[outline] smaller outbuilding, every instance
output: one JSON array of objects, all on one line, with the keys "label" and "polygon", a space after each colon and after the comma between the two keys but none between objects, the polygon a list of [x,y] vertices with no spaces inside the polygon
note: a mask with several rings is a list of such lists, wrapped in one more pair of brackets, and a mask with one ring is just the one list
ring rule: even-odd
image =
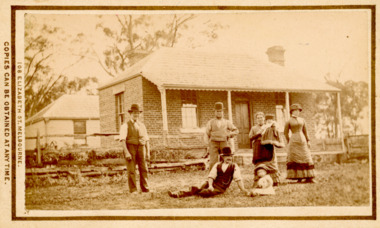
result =
[{"label": "smaller outbuilding", "polygon": [[60,148],[64,146],[72,146],[73,144],[82,145],[86,145],[89,147],[100,147],[100,138],[95,136],[87,136],[100,131],[99,106],[99,100],[98,96],[80,95],[63,95],[55,101],[47,106],[35,115],[26,120],[26,128],[25,132],[26,142],[26,150],[34,150],[36,147],[36,137],[38,131],[41,138],[41,146],[53,144]]}]

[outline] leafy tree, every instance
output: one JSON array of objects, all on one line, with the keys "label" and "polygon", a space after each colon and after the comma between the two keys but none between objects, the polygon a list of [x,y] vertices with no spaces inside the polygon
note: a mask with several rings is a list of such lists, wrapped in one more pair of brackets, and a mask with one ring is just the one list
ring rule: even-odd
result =
[{"label": "leafy tree", "polygon": [[[115,15],[116,25],[107,25],[100,15],[99,17],[101,21],[96,25],[96,29],[101,29],[111,44],[104,50],[103,55],[98,55],[93,45],[89,48],[88,53],[97,58],[98,62],[107,74],[113,77],[149,54],[161,47],[174,47],[181,39],[189,41],[189,46],[194,47],[201,46],[195,42],[199,37],[208,38],[207,42],[211,42],[218,38],[217,31],[226,27],[210,21],[202,22],[198,22],[196,26],[189,26],[190,22],[198,17],[192,14],[177,15]],[[184,32],[189,29],[192,31],[184,36]]]},{"label": "leafy tree", "polygon": [[317,130],[316,134],[325,137],[332,138],[337,136],[338,128],[338,115],[336,107],[337,103],[337,98],[335,93],[330,93],[327,92],[323,93],[316,93],[315,96],[316,106],[314,118],[317,124]]},{"label": "leafy tree", "polygon": [[[27,119],[64,94],[77,92],[83,89],[92,82],[98,82],[95,77],[69,79],[65,72],[69,68],[79,63],[84,57],[77,57],[65,58],[71,60],[61,64],[57,64],[57,57],[62,53],[65,48],[66,40],[68,36],[59,28],[36,23],[34,16],[26,15],[25,26],[25,45],[24,49],[25,71],[25,107],[26,117]],[[57,70],[57,65],[60,65],[61,69]]]},{"label": "leafy tree", "polygon": [[[336,79],[332,79],[328,74],[325,78],[327,84],[331,85],[341,90],[341,95],[340,95],[342,118],[344,119],[348,119],[351,126],[353,126],[353,132],[349,132],[357,135],[358,125],[358,121],[360,114],[363,109],[369,105],[368,87],[368,83],[361,81],[356,82],[351,80],[346,81],[342,82]],[[325,131],[328,137],[334,137],[338,131],[338,114],[336,109],[337,105],[337,98],[335,93],[321,93],[316,95],[317,110],[314,117],[317,119],[318,125],[318,131]],[[342,127],[346,128],[349,126],[344,126]]]},{"label": "leafy tree", "polygon": [[358,119],[360,114],[364,107],[368,106],[369,102],[368,89],[368,83],[361,81],[356,82],[351,80],[341,83],[337,81],[333,82],[328,80],[328,83],[337,87],[341,89],[341,103],[342,117],[345,117],[349,119],[354,129],[352,133],[356,134],[358,129]]}]

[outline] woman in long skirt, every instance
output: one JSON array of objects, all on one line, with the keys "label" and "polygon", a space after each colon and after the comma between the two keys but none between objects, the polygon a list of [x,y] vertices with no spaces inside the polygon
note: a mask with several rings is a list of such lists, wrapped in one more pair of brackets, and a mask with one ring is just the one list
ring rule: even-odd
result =
[{"label": "woman in long skirt", "polygon": [[[290,118],[285,125],[284,133],[285,137],[288,142],[287,173],[287,179],[299,180],[297,181],[300,182],[304,179],[306,179],[306,182],[315,183],[314,176],[315,178],[314,168],[314,164],[311,156],[310,147],[310,141],[307,132],[305,120],[299,116],[300,112],[302,111],[302,107],[298,104],[293,104],[290,108]],[[289,138],[289,130],[293,134]]]},{"label": "woman in long skirt", "polygon": [[[273,144],[262,145],[261,140],[262,142],[262,135],[266,132],[267,127],[264,123],[265,117],[263,112],[257,112],[256,117],[258,124],[252,127],[250,131],[249,136],[253,143],[253,158],[252,162],[255,168],[260,165],[266,167],[268,173],[272,179],[274,186],[278,185],[280,181],[280,173],[278,167],[275,151]],[[256,182],[257,178],[255,175],[254,179]]]}]

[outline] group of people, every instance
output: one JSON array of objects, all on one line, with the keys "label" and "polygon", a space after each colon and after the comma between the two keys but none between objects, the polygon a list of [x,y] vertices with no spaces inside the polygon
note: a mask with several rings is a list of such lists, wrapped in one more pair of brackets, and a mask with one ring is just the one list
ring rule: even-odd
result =
[{"label": "group of people", "polygon": [[[252,190],[247,190],[244,186],[239,166],[233,162],[234,144],[233,138],[240,132],[232,122],[223,118],[224,107],[222,101],[215,103],[215,117],[208,122],[206,126],[206,134],[209,145],[208,149],[209,155],[209,173],[206,181],[202,182],[200,186],[193,186],[186,190],[178,191],[168,191],[170,197],[178,198],[187,196],[198,195],[202,197],[209,197],[224,193],[234,180],[242,192],[248,196],[267,195],[271,195],[275,194],[273,186],[277,186],[280,182],[280,173],[277,162],[276,153],[276,147],[280,148],[285,146],[281,139],[277,124],[274,119],[274,115],[259,112],[255,115],[257,124],[250,129],[249,137],[252,142],[253,153],[254,177],[254,182]],[[140,187],[142,192],[149,192],[147,162],[149,159],[149,148],[147,148],[149,139],[145,125],[139,121],[139,115],[142,112],[137,104],[133,104],[128,112],[131,114],[131,119],[122,125],[120,129],[120,139],[127,165],[129,190],[132,194],[137,192],[135,168],[137,164],[140,175]],[[314,165],[310,151],[310,141],[307,132],[305,120],[298,116],[302,110],[300,104],[294,104],[290,106],[290,119],[285,123],[284,134],[288,143],[287,170],[287,179],[294,179],[301,183],[304,180],[309,183],[314,183]]]}]

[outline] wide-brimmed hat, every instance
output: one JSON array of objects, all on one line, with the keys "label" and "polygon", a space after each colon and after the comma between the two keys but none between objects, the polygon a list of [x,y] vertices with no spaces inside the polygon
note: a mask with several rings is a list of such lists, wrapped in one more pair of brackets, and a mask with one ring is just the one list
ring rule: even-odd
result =
[{"label": "wide-brimmed hat", "polygon": [[230,147],[223,147],[221,153],[222,151],[221,155],[224,156],[233,156],[233,154]]},{"label": "wide-brimmed hat", "polygon": [[130,109],[127,111],[130,113],[134,111],[136,111],[141,113],[143,111],[139,109],[139,105],[137,104],[132,104]]},{"label": "wide-brimmed hat", "polygon": [[224,106],[222,102],[216,102],[214,108],[215,110],[219,110],[219,111],[224,109]]},{"label": "wide-brimmed hat", "polygon": [[302,108],[300,104],[292,104],[290,107],[290,112],[292,112],[294,110],[299,110],[301,113],[302,109]]},{"label": "wide-brimmed hat", "polygon": [[262,169],[268,172],[268,168],[265,164],[261,164],[257,166],[256,166],[254,170],[254,174],[257,175],[258,170]]},{"label": "wide-brimmed hat", "polygon": [[274,120],[275,119],[275,115],[273,114],[266,114],[265,116],[265,120]]}]

